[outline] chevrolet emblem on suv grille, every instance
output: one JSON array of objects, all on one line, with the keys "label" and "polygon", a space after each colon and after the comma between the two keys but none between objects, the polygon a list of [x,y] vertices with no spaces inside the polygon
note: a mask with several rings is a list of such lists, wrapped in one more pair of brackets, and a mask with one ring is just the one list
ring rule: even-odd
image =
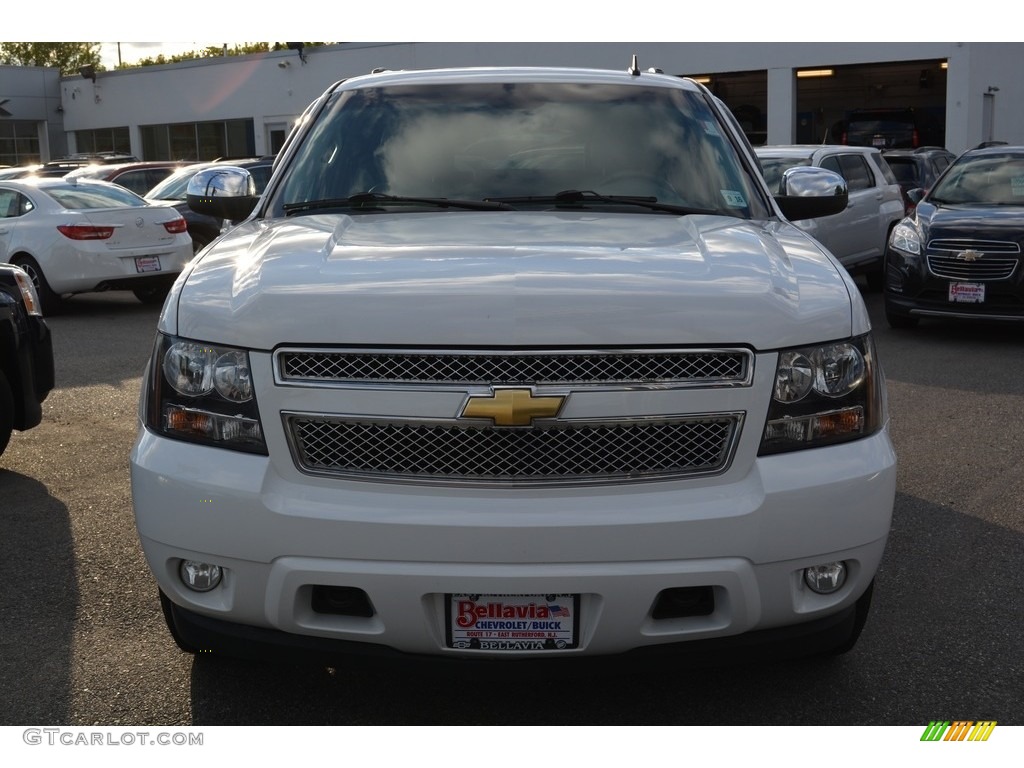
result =
[{"label": "chevrolet emblem on suv grille", "polygon": [[974,262],[982,258],[984,254],[981,252],[973,250],[966,250],[958,253],[956,257],[959,260],[967,262]]},{"label": "chevrolet emblem on suv grille", "polygon": [[529,426],[536,418],[551,418],[556,416],[567,396],[543,396],[535,397],[532,390],[527,388],[505,388],[493,390],[490,395],[471,395],[466,402],[460,414],[460,418],[490,418],[496,426]]}]

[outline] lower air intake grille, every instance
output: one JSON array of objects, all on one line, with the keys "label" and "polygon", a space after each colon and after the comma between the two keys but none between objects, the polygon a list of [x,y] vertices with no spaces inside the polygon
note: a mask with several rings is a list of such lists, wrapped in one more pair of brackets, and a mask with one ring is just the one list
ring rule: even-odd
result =
[{"label": "lower air intake grille", "polygon": [[286,419],[297,464],[307,472],[346,475],[369,479],[404,479],[412,481],[458,483],[577,483],[649,479],[718,472],[726,468],[730,459],[740,418],[736,413],[674,420],[568,423],[544,427],[514,428],[472,427],[420,423],[356,421],[317,416],[289,415]]}]

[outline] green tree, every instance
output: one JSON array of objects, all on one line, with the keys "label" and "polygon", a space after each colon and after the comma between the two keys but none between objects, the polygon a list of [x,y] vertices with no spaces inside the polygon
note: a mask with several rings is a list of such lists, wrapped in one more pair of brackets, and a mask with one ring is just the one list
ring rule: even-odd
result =
[{"label": "green tree", "polygon": [[97,72],[103,69],[100,60],[100,42],[5,42],[0,44],[0,64],[27,66],[35,66],[58,67],[63,75],[77,75],[81,67],[92,65]]},{"label": "green tree", "polygon": [[[220,58],[226,56],[236,56],[282,50],[286,48],[284,43],[247,42],[221,46],[209,46],[201,50],[194,50],[168,56],[159,53],[156,57],[147,57],[132,63],[122,63],[119,68],[123,69],[181,62],[189,60],[209,58]],[[303,45],[308,49],[312,47],[333,44],[324,42],[310,42]]]}]

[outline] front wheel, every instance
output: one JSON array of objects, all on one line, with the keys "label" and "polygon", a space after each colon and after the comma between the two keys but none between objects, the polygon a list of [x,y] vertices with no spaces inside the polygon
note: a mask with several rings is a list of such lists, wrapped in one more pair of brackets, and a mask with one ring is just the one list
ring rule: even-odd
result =
[{"label": "front wheel", "polygon": [[873,579],[864,593],[856,602],[854,615],[848,635],[828,651],[829,655],[838,656],[846,653],[853,649],[862,633],[869,613],[874,587]]},{"label": "front wheel", "polygon": [[174,616],[175,608],[172,602],[162,590],[159,590],[159,596],[162,612],[168,629],[172,637],[179,649],[188,654],[196,654],[200,652],[199,648],[191,643],[182,636],[177,627]]},{"label": "front wheel", "polygon": [[885,269],[883,265],[864,273],[868,290],[874,292],[882,291],[885,286]]}]

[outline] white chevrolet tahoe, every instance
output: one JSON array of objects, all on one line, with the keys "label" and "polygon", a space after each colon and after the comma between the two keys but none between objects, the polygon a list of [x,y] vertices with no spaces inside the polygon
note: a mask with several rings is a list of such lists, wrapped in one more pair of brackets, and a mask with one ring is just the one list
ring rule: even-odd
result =
[{"label": "white chevrolet tahoe", "polygon": [[835,258],[789,222],[841,211],[849,194],[842,178],[822,168],[791,168],[773,199],[761,177],[757,160],[729,111],[701,85],[633,66],[620,72],[540,68],[383,72],[338,82],[312,104],[291,134],[266,191],[258,197],[246,170],[221,167],[199,172],[188,188],[192,208],[241,223],[201,252],[179,277],[163,309],[141,399],[141,427],[130,460],[137,529],[173,636],[183,650],[260,656],[288,651],[319,661],[362,649],[466,658],[513,659],[785,646],[807,652],[841,652],[852,647],[863,627],[890,526],[896,474],[882,374],[859,290]]}]

